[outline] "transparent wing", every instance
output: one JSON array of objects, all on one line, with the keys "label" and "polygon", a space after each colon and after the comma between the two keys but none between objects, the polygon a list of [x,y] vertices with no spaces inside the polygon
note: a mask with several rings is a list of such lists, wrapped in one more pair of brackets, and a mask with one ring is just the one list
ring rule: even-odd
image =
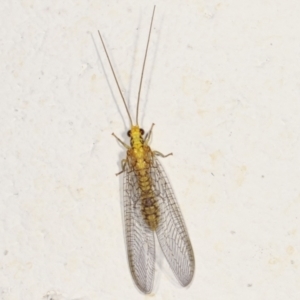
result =
[{"label": "transparent wing", "polygon": [[195,261],[192,247],[184,221],[178,204],[170,184],[160,163],[154,155],[151,170],[151,175],[160,210],[160,214],[157,231],[156,231],[159,242],[163,252],[172,270],[182,286],[187,286],[191,281],[193,277],[195,268]]},{"label": "transparent wing", "polygon": [[124,183],[124,216],[127,250],[129,265],[132,276],[138,288],[144,293],[150,293],[153,287],[154,275],[155,253],[155,247],[154,234],[147,225],[143,219],[141,211],[140,190],[138,184],[137,177],[127,163],[125,170]]}]

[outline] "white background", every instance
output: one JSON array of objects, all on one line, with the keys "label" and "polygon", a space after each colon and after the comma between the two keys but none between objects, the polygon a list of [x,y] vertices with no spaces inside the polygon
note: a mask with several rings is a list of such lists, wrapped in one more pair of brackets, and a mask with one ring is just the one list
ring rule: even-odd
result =
[{"label": "white background", "polygon": [[[299,211],[300,201],[300,25],[300,2],[291,0],[149,1],[84,0],[72,1],[2,0],[0,11],[1,53],[0,144],[0,300],[16,300],[173,299],[252,300],[300,299]],[[157,280],[153,294],[144,297],[136,288],[129,272],[124,242],[121,201],[122,176],[115,176],[126,153],[111,135],[112,131],[125,140],[129,122],[96,30],[101,30],[122,88],[134,117],[141,67],[154,3],[156,11],[141,100],[140,125],[147,131],[153,121],[155,125],[151,147],[164,153],[173,152],[174,156],[161,160],[172,183],[188,227],[196,258],[196,274],[189,289],[181,288],[167,270],[167,262],[157,269]]]}]

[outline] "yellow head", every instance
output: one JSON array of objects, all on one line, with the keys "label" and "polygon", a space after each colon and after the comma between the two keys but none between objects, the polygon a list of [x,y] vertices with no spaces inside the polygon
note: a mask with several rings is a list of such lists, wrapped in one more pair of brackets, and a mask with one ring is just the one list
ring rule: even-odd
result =
[{"label": "yellow head", "polygon": [[144,142],[143,136],[144,132],[144,130],[140,128],[138,127],[140,126],[134,125],[136,126],[132,126],[131,128],[127,133],[127,134],[130,138],[130,142],[132,146],[135,145],[139,144],[143,144]]}]

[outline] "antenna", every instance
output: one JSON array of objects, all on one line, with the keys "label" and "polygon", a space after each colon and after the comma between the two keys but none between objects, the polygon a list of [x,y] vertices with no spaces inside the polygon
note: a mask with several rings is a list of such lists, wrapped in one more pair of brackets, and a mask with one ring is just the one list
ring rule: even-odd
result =
[{"label": "antenna", "polygon": [[145,66],[147,55],[149,43],[152,29],[152,25],[154,17],[155,11],[155,7],[154,5],[152,16],[148,38],[146,49],[143,65],[142,70],[140,82],[138,96],[137,104],[136,115],[136,123],[138,126],[138,115],[140,99],[141,88],[142,86],[143,77]]},{"label": "antenna", "polygon": [[116,76],[113,68],[107,51],[103,40],[101,34],[99,30],[98,29],[98,33],[102,43],[104,49],[108,60],[113,74],[119,91],[121,96],[127,112],[131,125],[131,126],[133,125],[131,116],[130,115],[129,110],[126,103],[123,95],[121,90]]}]

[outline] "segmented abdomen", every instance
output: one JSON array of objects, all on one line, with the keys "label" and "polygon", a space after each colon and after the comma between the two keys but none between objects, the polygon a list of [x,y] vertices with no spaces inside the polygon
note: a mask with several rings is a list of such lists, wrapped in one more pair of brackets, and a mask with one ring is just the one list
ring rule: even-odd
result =
[{"label": "segmented abdomen", "polygon": [[128,155],[130,159],[129,162],[133,169],[136,176],[137,176],[140,196],[138,201],[141,201],[141,208],[142,214],[146,223],[147,223],[151,230],[155,231],[158,225],[159,217],[159,209],[157,201],[154,194],[152,180],[150,175],[150,171],[152,159],[152,155],[151,150],[149,146],[143,146],[137,150],[133,149],[128,151]]}]

